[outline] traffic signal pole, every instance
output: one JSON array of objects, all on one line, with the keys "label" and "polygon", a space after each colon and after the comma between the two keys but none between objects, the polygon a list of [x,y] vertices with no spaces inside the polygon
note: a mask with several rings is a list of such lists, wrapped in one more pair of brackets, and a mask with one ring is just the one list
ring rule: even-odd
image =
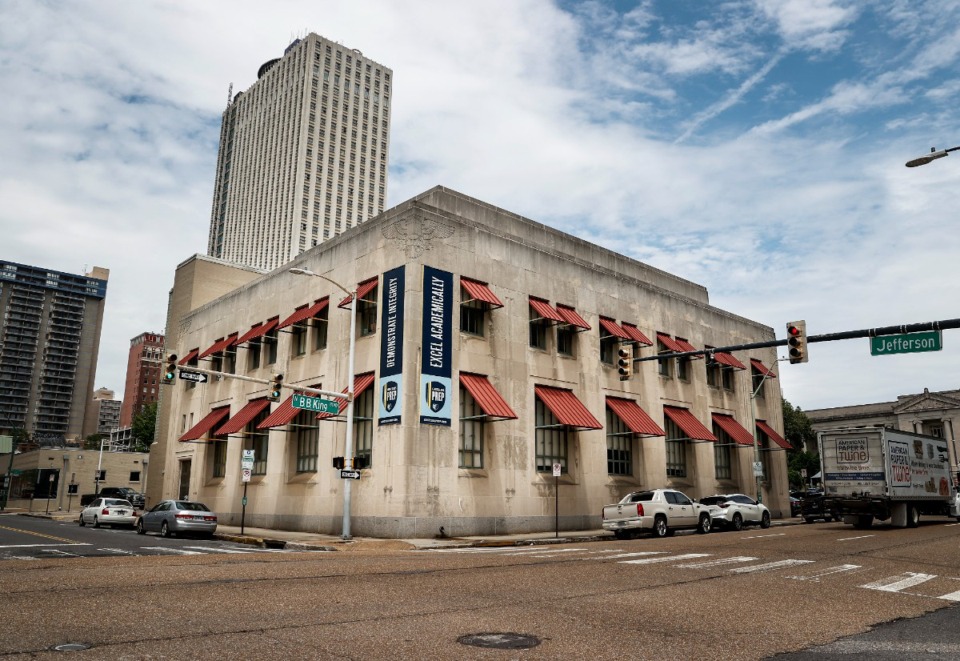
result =
[{"label": "traffic signal pole", "polygon": [[[960,319],[946,320],[899,325],[807,336],[806,340],[807,344],[851,339],[877,337],[928,331],[936,331],[960,328]],[[634,357],[633,362],[638,362],[690,356],[708,355],[717,352],[729,353],[734,351],[758,348],[776,347],[788,345],[788,339],[782,339],[728,346],[684,352],[666,352],[644,357]]]}]

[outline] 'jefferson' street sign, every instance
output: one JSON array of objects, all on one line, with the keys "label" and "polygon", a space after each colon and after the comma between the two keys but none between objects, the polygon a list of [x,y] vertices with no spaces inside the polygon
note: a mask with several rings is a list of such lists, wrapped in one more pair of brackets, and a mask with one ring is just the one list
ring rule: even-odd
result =
[{"label": "'jefferson' street sign", "polygon": [[926,331],[923,332],[875,337],[871,337],[871,355],[880,355],[937,351],[942,350],[942,336],[941,331]]}]

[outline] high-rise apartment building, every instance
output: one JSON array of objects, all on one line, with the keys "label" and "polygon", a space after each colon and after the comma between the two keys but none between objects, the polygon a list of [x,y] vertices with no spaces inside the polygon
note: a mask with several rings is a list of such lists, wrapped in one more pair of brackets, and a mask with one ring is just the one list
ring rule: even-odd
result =
[{"label": "high-rise apartment building", "polygon": [[99,388],[94,393],[92,406],[88,414],[96,417],[96,433],[108,437],[119,428],[122,401],[115,399],[115,392],[107,388]]},{"label": "high-rise apartment building", "polygon": [[312,247],[383,211],[386,198],[392,71],[354,50],[312,33],[290,44],[281,58],[270,60],[260,67],[257,80],[248,90],[235,94],[223,114],[207,254],[229,262],[268,271],[276,268]]},{"label": "high-rise apartment building", "polygon": [[96,432],[97,418],[85,415],[93,400],[94,385],[109,269],[97,267],[85,275],[76,275],[0,260],[0,421],[0,434],[23,428],[36,440],[58,440],[85,436]]},{"label": "high-rise apartment building", "polygon": [[158,401],[160,384],[160,373],[162,369],[164,334],[145,332],[132,339],[128,356],[124,396],[119,419],[120,427],[130,427],[133,419],[147,404]]}]

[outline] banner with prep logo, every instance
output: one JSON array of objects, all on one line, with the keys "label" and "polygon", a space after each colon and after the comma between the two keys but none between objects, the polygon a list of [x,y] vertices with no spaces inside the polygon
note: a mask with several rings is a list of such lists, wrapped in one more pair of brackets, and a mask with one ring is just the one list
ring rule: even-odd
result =
[{"label": "banner with prep logo", "polygon": [[397,424],[401,423],[402,399],[403,331],[404,311],[405,269],[401,266],[385,273],[383,277],[381,327],[380,396],[378,421],[380,425]]},{"label": "banner with prep logo", "polygon": [[451,426],[451,376],[452,372],[451,357],[453,307],[453,274],[424,265],[423,288],[423,306],[420,393],[420,423],[427,424]]}]

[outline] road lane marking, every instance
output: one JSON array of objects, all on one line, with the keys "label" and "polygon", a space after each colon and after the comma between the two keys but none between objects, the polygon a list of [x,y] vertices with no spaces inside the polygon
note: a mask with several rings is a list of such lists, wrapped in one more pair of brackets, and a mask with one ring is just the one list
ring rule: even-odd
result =
[{"label": "road lane marking", "polygon": [[69,557],[79,557],[77,554],[71,553],[57,549],[53,549],[45,548],[46,549],[41,549],[40,553],[55,554],[60,556]]},{"label": "road lane marking", "polygon": [[732,557],[702,562],[675,565],[679,568],[699,569],[738,563],[743,562],[748,562],[757,560],[757,557],[741,556],[735,556],[737,557]]},{"label": "road lane marking", "polygon": [[873,534],[869,534],[871,535],[866,535],[853,537],[849,538],[840,538],[835,541],[839,541],[838,542],[855,540],[873,537],[877,536]]},{"label": "road lane marking", "polygon": [[751,573],[769,571],[789,567],[813,563],[815,561],[809,560],[787,559],[788,560],[777,561],[747,567],[735,568],[728,571],[735,573]]},{"label": "road lane marking", "polygon": [[634,557],[656,555],[661,555],[667,553],[664,551],[644,551],[640,552],[619,553],[615,555],[608,556],[601,558],[595,558],[598,560],[608,560],[620,558]]},{"label": "road lane marking", "polygon": [[54,544],[33,544],[11,545],[6,545],[0,546],[0,549],[21,548],[39,548],[43,547],[66,546],[92,546],[88,543],[82,543],[70,542],[72,543]]},{"label": "road lane marking", "polygon": [[98,551],[105,552],[113,553],[121,555],[134,555],[134,552],[128,550],[116,548],[99,548]]},{"label": "road lane marking", "polygon": [[198,551],[186,550],[181,549],[177,548],[165,547],[140,547],[144,550],[155,550],[161,552],[163,552],[180,555],[201,555],[202,553]]},{"label": "road lane marking", "polygon": [[789,579],[804,580],[811,580],[815,582],[819,582],[820,578],[831,575],[859,569],[862,566],[853,564],[846,564],[828,568],[827,568],[812,574],[801,576],[790,576],[784,577]]},{"label": "road lane marking", "polygon": [[73,543],[73,540],[23,529],[5,526],[0,526],[0,529],[17,532],[62,542]]},{"label": "road lane marking", "polygon": [[910,572],[906,572],[903,574],[885,578],[875,582],[859,586],[862,588],[888,592],[899,592],[936,578],[936,575]]},{"label": "road lane marking", "polygon": [[237,554],[247,554],[258,551],[260,549],[252,550],[231,549],[225,548],[219,548],[196,546],[186,546],[185,549],[193,549],[212,553]]},{"label": "road lane marking", "polygon": [[697,553],[690,553],[674,556],[667,556],[651,557],[633,560],[621,560],[620,563],[627,564],[649,564],[666,562],[670,562],[678,560],[692,559],[705,557],[709,557],[711,554]]},{"label": "road lane marking", "polygon": [[781,536],[785,536],[787,533],[773,533],[769,534],[763,534],[745,537],[740,538],[742,539],[753,539],[773,537]]}]

